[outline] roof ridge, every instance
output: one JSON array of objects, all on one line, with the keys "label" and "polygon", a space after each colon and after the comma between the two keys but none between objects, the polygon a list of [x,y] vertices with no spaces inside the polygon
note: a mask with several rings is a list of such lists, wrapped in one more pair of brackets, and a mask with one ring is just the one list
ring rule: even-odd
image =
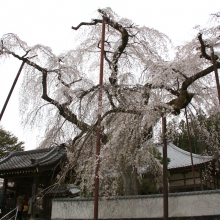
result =
[{"label": "roof ridge", "polygon": [[24,155],[32,153],[40,153],[47,152],[49,150],[50,152],[50,148],[42,148],[38,149],[23,151],[17,151],[9,152],[9,153],[6,157],[1,160],[0,159],[0,164],[4,163],[5,161],[9,159],[13,156],[17,156]]},{"label": "roof ridge", "polygon": [[16,155],[29,154],[33,152],[36,153],[47,151],[51,148],[41,148],[39,149],[35,149],[27,151],[21,151],[11,152],[11,154]]},{"label": "roof ridge", "polygon": [[62,148],[66,146],[63,144],[60,145],[51,147],[52,148],[47,148],[50,149],[47,154],[46,154],[40,158],[37,159],[33,158],[30,159],[33,164],[37,163],[37,164],[43,161],[43,162],[47,161],[51,159],[50,156],[54,154],[52,153],[56,153],[56,155],[58,154],[61,149]]},{"label": "roof ridge", "polygon": [[[176,146],[172,143],[170,142],[171,143],[167,143],[176,150],[190,156],[190,152],[184,150]],[[213,156],[205,156],[198,154],[191,153],[193,154],[191,155],[195,158],[204,159],[213,159]]]},{"label": "roof ridge", "polygon": [[9,153],[6,157],[1,160],[0,159],[0,164],[1,164],[7,160],[12,156],[13,152],[9,152]]},{"label": "roof ridge", "polygon": [[51,165],[52,165],[58,161],[65,155],[66,155],[66,149],[65,145],[53,145],[53,147],[49,148],[40,149],[23,152],[17,152],[11,153],[1,161],[0,162],[0,173],[5,175],[8,170],[11,170],[8,172],[13,172],[13,170],[24,170],[25,168],[25,173],[28,169],[32,169],[38,166],[39,166],[39,170],[42,169],[51,169]]},{"label": "roof ridge", "polygon": [[13,156],[16,156],[29,154],[33,152],[34,153],[38,153],[47,151],[49,151],[47,150],[51,148],[45,148],[41,149],[37,149],[26,151],[9,152],[8,156],[7,156],[1,160],[0,159],[0,164],[4,163],[5,161],[9,159]]}]

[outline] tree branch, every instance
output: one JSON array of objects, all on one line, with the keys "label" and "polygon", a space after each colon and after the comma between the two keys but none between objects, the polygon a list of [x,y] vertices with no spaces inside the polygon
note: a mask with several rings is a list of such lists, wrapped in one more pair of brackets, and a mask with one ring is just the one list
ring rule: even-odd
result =
[{"label": "tree branch", "polygon": [[126,29],[120,24],[119,23],[112,20],[108,17],[106,17],[106,14],[100,9],[97,11],[99,12],[103,15],[103,19],[104,19],[106,23],[116,30],[121,33],[121,43],[116,49],[113,55],[113,58],[111,62],[111,67],[112,73],[110,77],[109,76],[109,80],[111,84],[111,85],[115,85],[117,82],[118,66],[118,62],[120,57],[124,51],[128,43],[129,35]]},{"label": "tree branch", "polygon": [[207,45],[206,46],[202,38],[202,34],[200,33],[199,32],[198,39],[199,40],[201,47],[200,46],[201,53],[201,57],[203,57],[208,60],[211,60],[211,57],[206,53],[206,49]]},{"label": "tree branch", "polygon": [[95,85],[97,86],[94,86],[87,90],[82,91],[80,95],[79,94],[78,98],[81,99],[88,94],[93,91],[94,91],[99,88],[99,85]]},{"label": "tree branch", "polygon": [[105,113],[101,118],[101,121],[107,116],[110,114],[117,113],[124,113],[133,114],[140,115],[141,113],[141,111],[125,109],[120,108],[116,108],[111,110],[110,110]]},{"label": "tree branch", "polygon": [[109,93],[108,89],[104,86],[103,88],[105,92],[107,95],[109,101],[113,109],[117,108],[116,107],[113,101],[113,96]]},{"label": "tree branch", "polygon": [[[209,47],[209,45],[205,45],[205,44],[202,38],[202,34],[200,33],[199,32],[198,39],[199,40],[201,47],[200,46],[201,53],[201,57],[205,57],[204,58],[211,61],[212,59],[212,57],[206,53],[206,47]],[[215,56],[215,60],[218,60],[218,56],[216,54]]]},{"label": "tree branch", "polygon": [[[180,87],[184,90],[185,90],[194,82],[200,78],[204,77],[205,76],[214,71],[214,69],[213,65],[195,74],[187,79],[182,83],[182,87]],[[217,69],[218,68],[220,68],[220,63],[218,62],[216,62]]]},{"label": "tree branch", "polygon": [[47,91],[47,73],[48,73],[47,69],[41,67],[35,63],[27,59],[28,58],[21,57],[18,55],[12,52],[11,53],[12,55],[18,59],[24,61],[29,65],[40,71],[42,74],[42,84],[43,90],[42,99],[52,104],[58,108],[60,115],[61,115],[68,121],[74,124],[81,130],[88,130],[90,127],[90,125],[82,121],[78,120],[77,116],[68,109],[65,104],[62,104],[53,99],[48,96]]},{"label": "tree branch", "polygon": [[[98,12],[102,14],[103,18],[107,24],[116,30],[121,33],[121,44],[118,46],[113,54],[113,58],[111,62],[110,60],[110,68],[112,72],[110,77],[109,78],[110,84],[114,86],[117,82],[118,64],[119,59],[121,55],[124,51],[128,43],[129,35],[125,27],[124,27],[120,24],[119,23],[114,21],[108,17],[107,17],[105,12],[103,10],[99,9],[98,8]],[[95,25],[99,23],[102,23],[102,20],[98,19],[94,19],[93,22],[82,22],[76,27],[72,27],[72,29],[76,30],[85,25]],[[105,59],[107,58],[106,56]]]},{"label": "tree branch", "polygon": [[74,27],[72,25],[72,29],[74,30],[78,30],[80,27],[85,25],[88,26],[96,25],[98,23],[102,23],[102,20],[97,19],[93,19],[93,22],[81,22],[78,26]]}]

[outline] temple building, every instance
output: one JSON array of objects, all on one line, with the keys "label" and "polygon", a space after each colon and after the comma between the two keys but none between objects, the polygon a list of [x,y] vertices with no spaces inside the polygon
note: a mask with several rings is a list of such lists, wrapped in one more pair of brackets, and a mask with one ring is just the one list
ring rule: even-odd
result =
[{"label": "temple building", "polygon": [[[21,194],[25,194],[25,198],[31,198],[32,206],[31,213],[32,219],[40,218],[43,219],[51,219],[51,213],[52,199],[55,197],[71,197],[70,193],[75,194],[79,193],[78,189],[71,188],[71,189],[66,186],[57,187],[52,190],[47,190],[53,185],[58,174],[66,162],[67,156],[65,145],[62,145],[49,148],[18,152],[10,152],[5,158],[0,161],[0,178],[4,179],[2,190],[7,196],[7,208],[4,212],[8,213],[16,207],[16,198]],[[216,160],[211,156],[203,156],[195,154],[192,154],[193,164],[193,170],[192,167],[191,157],[190,153],[179,148],[169,142],[167,146],[167,153],[169,160],[168,166],[169,192],[183,192],[199,190],[219,189],[220,183],[219,175],[214,167],[216,164]],[[157,147],[158,151],[162,154],[163,146],[159,144]]]},{"label": "temple building", "polygon": [[[193,168],[192,170],[192,165],[190,152],[188,152],[179,148],[170,142],[168,142],[167,147],[167,156],[169,159],[168,168],[169,174],[168,179],[169,177],[169,192],[184,192],[189,191],[200,190],[219,189],[220,184],[219,173],[217,173],[215,168],[216,164],[214,157],[210,156],[204,156],[196,154],[192,154]],[[163,152],[163,145],[158,145],[157,148],[162,155]],[[194,175],[192,174],[194,169]],[[195,184],[193,183],[195,179]]]},{"label": "temple building", "polygon": [[66,158],[66,150],[64,144],[59,146],[55,146],[51,148],[31,150],[30,151],[12,152],[8,154],[5,158],[0,161],[0,178],[4,179],[3,186],[3,191],[7,196],[6,203],[7,201],[5,213],[7,213],[16,207],[16,199],[19,194],[23,194],[28,199],[32,198],[32,207],[31,214],[32,218],[38,217],[38,216],[44,219],[50,219],[51,211],[51,197],[46,195],[45,192],[54,182],[55,177],[60,171],[63,165]]}]

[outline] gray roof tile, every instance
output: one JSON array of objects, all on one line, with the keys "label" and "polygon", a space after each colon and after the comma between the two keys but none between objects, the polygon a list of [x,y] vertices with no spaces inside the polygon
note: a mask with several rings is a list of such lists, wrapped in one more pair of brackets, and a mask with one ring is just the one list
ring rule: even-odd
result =
[{"label": "gray roof tile", "polygon": [[[167,145],[167,157],[170,158],[170,162],[168,164],[168,169],[171,169],[184,167],[191,166],[191,161],[190,152],[188,152],[179,148],[173,144],[169,142]],[[214,159],[212,156],[203,156],[196,154],[192,154],[193,158],[193,164],[196,165],[201,164],[206,162],[211,161]],[[158,145],[157,148],[159,151],[159,152],[163,154],[163,145]]]},{"label": "gray roof tile", "polygon": [[48,166],[53,164],[58,161],[64,156],[66,155],[66,150],[64,145],[59,145],[61,146],[56,146],[51,148],[39,149],[28,151],[12,152],[7,156],[0,161],[0,172],[2,171],[9,170],[13,170],[24,169],[33,168],[37,166],[40,167]]}]

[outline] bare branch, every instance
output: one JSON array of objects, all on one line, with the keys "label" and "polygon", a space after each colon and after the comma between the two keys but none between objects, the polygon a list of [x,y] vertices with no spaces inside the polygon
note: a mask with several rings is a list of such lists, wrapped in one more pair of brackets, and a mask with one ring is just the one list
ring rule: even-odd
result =
[{"label": "bare branch", "polygon": [[78,95],[78,98],[81,99],[85,96],[93,91],[94,91],[99,88],[99,85],[95,85],[97,86],[94,86],[87,90],[83,91],[82,91],[80,95]]},{"label": "bare branch", "polygon": [[18,59],[24,61],[29,65],[40,71],[42,74],[42,83],[43,91],[42,98],[46,101],[52,104],[58,108],[60,115],[61,115],[68,121],[74,124],[81,130],[88,130],[90,126],[86,123],[82,121],[78,120],[77,116],[68,109],[65,104],[66,103],[62,104],[53,99],[48,96],[47,91],[47,71],[46,69],[41,67],[35,63],[27,59],[28,58],[21,57],[18,55],[12,52],[11,53],[12,55]]},{"label": "bare branch", "polygon": [[103,88],[106,93],[110,103],[113,109],[117,108],[116,107],[113,101],[113,96],[111,95],[106,87],[103,87]]},{"label": "bare branch", "polygon": [[[206,53],[206,47],[209,47],[209,45],[206,45],[202,38],[202,34],[200,33],[199,32],[198,39],[201,45],[200,49],[201,51],[201,57],[205,57],[204,58],[211,61],[212,60],[211,56]],[[215,54],[215,59],[218,60],[218,56],[216,55]]]},{"label": "bare branch", "polygon": [[[59,70],[55,72],[58,74],[58,80],[65,86],[69,88],[72,86],[70,85],[74,85],[73,84],[82,80],[82,78],[81,78],[77,80],[72,81],[71,83],[67,83],[62,80],[61,77],[61,71]],[[51,71],[54,72],[56,71]]]},{"label": "bare branch", "polygon": [[206,46],[202,38],[202,34],[200,33],[199,32],[198,39],[201,45],[200,49],[201,51],[201,57],[203,57],[208,60],[211,60],[211,57],[206,53],[206,49],[207,45]]},{"label": "bare branch", "polygon": [[180,71],[175,69],[176,68],[172,68],[172,70],[176,73],[181,74],[179,75],[183,76],[186,80],[188,77]]},{"label": "bare branch", "polygon": [[96,25],[98,23],[102,23],[102,20],[97,19],[93,19],[93,22],[81,22],[78,26],[74,27],[72,25],[72,29],[74,30],[78,30],[80,27],[85,25],[88,26]]},{"label": "bare branch", "polygon": [[31,50],[31,49],[27,51],[22,57],[26,57]]},{"label": "bare branch", "polygon": [[115,109],[110,110],[105,113],[102,117],[101,120],[102,120],[107,116],[114,113],[125,113],[139,115],[141,114],[141,111],[133,110],[119,108],[115,108]]},{"label": "bare branch", "polygon": [[[182,83],[182,87],[180,87],[184,90],[185,90],[194,82],[200,78],[204,77],[205,76],[214,71],[214,69],[213,65],[195,74],[187,79]],[[220,67],[220,63],[218,62],[216,62],[216,65],[219,70]]]}]

